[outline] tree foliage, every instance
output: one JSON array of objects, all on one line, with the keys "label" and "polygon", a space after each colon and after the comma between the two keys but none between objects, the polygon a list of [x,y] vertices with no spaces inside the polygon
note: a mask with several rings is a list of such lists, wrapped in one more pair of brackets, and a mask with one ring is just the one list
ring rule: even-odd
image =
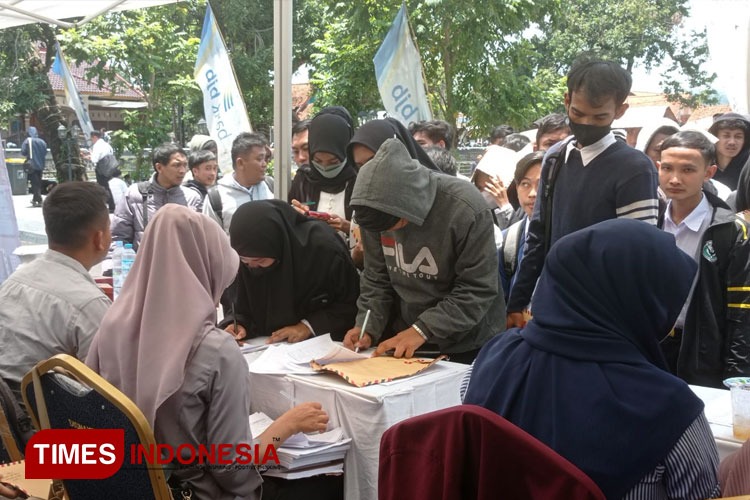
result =
[{"label": "tree foliage", "polygon": [[27,114],[46,104],[47,97],[38,91],[47,75],[34,70],[43,63],[39,59],[34,48],[34,43],[43,38],[42,30],[37,24],[0,31],[0,86],[0,114],[4,119],[9,118],[16,114]]},{"label": "tree foliage", "polygon": [[[407,1],[411,24],[422,58],[434,116],[453,122],[460,112],[467,117],[469,126],[482,131],[502,122],[522,128],[544,114],[561,110],[566,73],[577,56],[586,53],[618,61],[631,71],[636,64],[651,70],[667,59],[672,62],[671,68],[662,75],[662,86],[672,99],[690,102],[711,102],[710,84],[714,77],[700,70],[707,55],[704,33],[680,36],[679,24],[687,13],[687,0],[622,0],[614,3],[597,0],[576,0],[566,1],[480,0],[469,2],[458,0]],[[317,51],[312,59],[316,69],[313,82],[318,89],[317,105],[342,104],[356,113],[381,108],[372,60],[400,5],[400,0],[366,0],[348,3],[322,0],[306,0],[318,4],[325,27],[323,36],[313,43]]]},{"label": "tree foliage", "polygon": [[[586,52],[619,61],[630,70],[637,65],[651,70],[666,60],[673,66],[661,76],[665,91],[677,99],[709,102],[712,77],[700,69],[708,54],[703,33],[680,35],[680,23],[687,14],[687,0],[568,0],[406,0],[412,29],[421,54],[434,116],[455,123],[463,115],[462,125],[475,130],[475,136],[483,135],[493,126],[504,122],[522,128],[543,114],[561,109],[566,72],[577,55]],[[34,45],[52,43],[58,36],[70,62],[96,61],[88,77],[130,84],[142,92],[149,107],[126,114],[124,129],[116,133],[116,146],[136,151],[160,143],[178,131],[176,116],[181,116],[189,139],[203,113],[201,93],[192,76],[206,4],[204,0],[190,0],[170,5],[105,15],[79,28],[59,32],[47,25],[37,24],[0,32],[0,116],[42,110],[52,128],[57,115],[50,101],[46,72],[52,59],[34,61]],[[294,0],[294,66],[311,65],[316,107],[344,105],[355,115],[382,109],[372,61],[401,4],[401,0]],[[226,41],[254,128],[267,133],[273,118],[273,0],[210,0]]]},{"label": "tree foliage", "polygon": [[[499,123],[526,124],[528,115],[545,111],[550,106],[545,98],[538,102],[528,97],[539,93],[539,85],[556,88],[558,78],[535,74],[524,62],[530,44],[524,42],[521,35],[534,19],[538,18],[557,0],[479,0],[472,2],[457,0],[432,0],[424,2],[415,0],[407,3],[412,28],[421,54],[434,115],[455,123],[460,112],[469,117],[471,125],[486,128]],[[400,1],[365,0],[360,2],[346,3],[321,2],[324,6],[325,34],[314,45],[318,51],[312,59],[316,69],[313,81],[318,88],[320,105],[337,104],[345,105],[356,113],[382,107],[376,84],[372,60],[400,6]]]},{"label": "tree foliage", "polygon": [[[114,145],[119,150],[126,149],[136,152],[154,146],[175,136],[179,139],[189,140],[191,127],[187,129],[186,138],[182,138],[179,119],[195,124],[202,114],[200,90],[194,82],[192,74],[197,52],[204,9],[197,1],[189,1],[166,6],[107,14],[77,28],[65,30],[58,36],[68,59],[93,63],[87,76],[100,85],[106,80],[116,88],[132,87],[140,92],[148,105],[144,108],[124,113],[125,129],[114,132]],[[143,170],[150,170],[149,164]]]},{"label": "tree foliage", "polygon": [[[80,159],[78,145],[71,142],[65,145],[58,135],[58,126],[64,123],[47,75],[52,64],[56,39],[56,30],[50,26],[43,24],[33,24],[0,31],[0,87],[0,114],[7,119],[16,114],[24,115],[34,113],[38,122],[41,126],[41,135],[45,138],[52,153],[59,181],[67,180],[71,174],[74,180],[84,179],[84,169]],[[44,59],[39,58],[43,53]]]},{"label": "tree foliage", "polygon": [[686,33],[680,29],[683,20],[688,14],[688,0],[620,0],[616,2],[603,2],[599,0],[568,0],[562,9],[553,10],[539,27],[538,33],[533,39],[534,50],[538,54],[535,64],[553,69],[560,73],[566,72],[573,60],[580,54],[585,53],[620,62],[630,72],[637,64],[650,71],[667,61],[671,64],[661,75],[661,84],[664,90],[672,99],[693,105],[703,102],[713,102],[710,85],[715,75],[707,75],[702,69],[708,54],[705,33]]}]

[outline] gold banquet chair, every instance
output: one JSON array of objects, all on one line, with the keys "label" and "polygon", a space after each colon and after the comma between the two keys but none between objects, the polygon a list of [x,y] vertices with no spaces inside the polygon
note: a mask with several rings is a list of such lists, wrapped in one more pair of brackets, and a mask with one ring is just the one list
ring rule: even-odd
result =
[{"label": "gold banquet chair", "polygon": [[73,429],[77,428],[106,429],[125,429],[125,459],[121,469],[111,477],[99,480],[62,480],[68,500],[133,500],[168,500],[172,498],[161,465],[130,464],[128,452],[131,445],[142,444],[146,449],[156,445],[152,429],[141,412],[133,402],[112,385],[80,361],[70,355],[60,354],[37,364],[22,380],[22,396],[37,429]]},{"label": "gold banquet chair", "polygon": [[24,416],[23,411],[17,403],[11,390],[2,378],[0,380],[0,464],[18,461],[23,459],[25,444],[30,435],[25,435],[24,430],[19,427],[19,419]]}]

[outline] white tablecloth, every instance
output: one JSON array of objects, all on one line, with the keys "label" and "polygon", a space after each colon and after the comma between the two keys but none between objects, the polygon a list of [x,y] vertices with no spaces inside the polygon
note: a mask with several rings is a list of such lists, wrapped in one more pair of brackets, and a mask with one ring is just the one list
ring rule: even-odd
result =
[{"label": "white tablecloth", "polygon": [[[352,438],[352,447],[345,458],[345,499],[350,500],[377,500],[377,490],[379,446],[382,435],[389,427],[405,419],[432,411],[460,404],[459,387],[468,365],[442,361],[413,377],[362,388],[353,387],[334,374],[300,375],[287,375],[251,374],[251,399],[252,411],[263,411],[272,418],[276,418],[296,404],[308,401],[318,401],[330,415],[330,426],[343,428],[345,435]],[[251,353],[245,356],[249,363],[257,356]]]},{"label": "white tablecloth", "polygon": [[690,387],[697,396],[704,402],[705,406],[704,411],[708,420],[715,439],[720,458],[722,459],[741,448],[742,442],[733,436],[731,400],[730,393],[728,390],[696,386],[691,385]]}]

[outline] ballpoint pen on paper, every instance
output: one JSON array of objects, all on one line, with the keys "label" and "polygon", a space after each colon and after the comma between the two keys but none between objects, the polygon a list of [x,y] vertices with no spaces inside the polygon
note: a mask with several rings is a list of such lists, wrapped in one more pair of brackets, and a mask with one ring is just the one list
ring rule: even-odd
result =
[{"label": "ballpoint pen on paper", "polygon": [[[233,332],[236,339],[239,332],[238,331],[238,325],[236,317],[235,306],[234,302],[232,302],[231,307],[232,314],[233,318],[233,326],[234,330]],[[236,341],[242,345],[242,343],[239,339]]]},{"label": "ballpoint pen on paper", "polygon": [[[369,318],[371,310],[369,309],[368,309],[365,316],[361,329],[358,340],[358,344],[362,341]],[[359,353],[359,344],[355,349],[355,353]]]}]

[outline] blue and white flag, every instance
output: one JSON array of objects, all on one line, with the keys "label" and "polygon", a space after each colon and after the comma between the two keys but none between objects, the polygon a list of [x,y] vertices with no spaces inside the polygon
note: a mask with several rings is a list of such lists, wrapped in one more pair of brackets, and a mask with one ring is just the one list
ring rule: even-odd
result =
[{"label": "blue and white flag", "polygon": [[427,98],[419,53],[410,34],[406,6],[402,5],[391,27],[373,60],[377,79],[378,86],[385,109],[391,117],[396,118],[406,126],[413,122],[433,119]]},{"label": "blue and white flag", "polygon": [[52,71],[61,77],[65,93],[67,105],[75,111],[79,124],[85,135],[87,144],[90,140],[90,134],[94,129],[87,109],[76,87],[74,80],[64,59],[62,53],[59,43],[56,43],[56,55],[55,60],[52,66]]},{"label": "blue and white flag", "polygon": [[243,97],[236,80],[231,62],[222,37],[211,9],[208,4],[202,30],[201,39],[194,71],[194,76],[203,93],[204,112],[210,136],[217,142],[219,153],[219,165],[223,173],[232,172],[231,147],[234,139],[240,132],[252,132]]}]

